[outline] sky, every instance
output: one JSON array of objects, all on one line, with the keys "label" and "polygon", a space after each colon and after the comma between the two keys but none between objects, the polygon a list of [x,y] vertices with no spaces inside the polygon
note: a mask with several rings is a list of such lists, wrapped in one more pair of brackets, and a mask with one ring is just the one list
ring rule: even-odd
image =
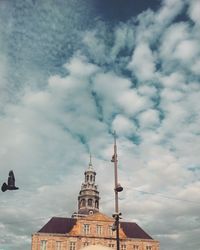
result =
[{"label": "sky", "polygon": [[92,162],[97,174],[96,180],[100,193],[100,211],[111,216],[114,211],[114,172],[113,165],[110,161],[113,154],[113,130],[117,133],[119,180],[124,189],[119,198],[119,204],[123,220],[136,222],[155,239],[160,241],[161,250],[199,250],[200,240],[200,88],[200,0],[194,0],[136,0],[39,0],[0,0],[0,183],[6,182],[9,170],[14,170],[18,191],[0,193],[0,250],[28,250],[31,245],[31,235],[36,232],[53,216],[70,217],[77,209],[77,199],[89,161],[89,155],[92,154]]}]

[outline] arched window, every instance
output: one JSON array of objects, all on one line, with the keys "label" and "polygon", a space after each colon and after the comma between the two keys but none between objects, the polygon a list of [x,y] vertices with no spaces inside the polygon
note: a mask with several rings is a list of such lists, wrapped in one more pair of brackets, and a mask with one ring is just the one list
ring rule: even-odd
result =
[{"label": "arched window", "polygon": [[92,182],[92,178],[93,179],[91,174],[90,177],[90,182]]},{"label": "arched window", "polygon": [[81,202],[81,206],[84,207],[85,207],[86,203],[85,199],[82,199]]},{"label": "arched window", "polygon": [[88,174],[86,180],[88,183],[89,179],[89,175]]},{"label": "arched window", "polygon": [[92,199],[88,199],[88,206],[92,206]]},{"label": "arched window", "polygon": [[97,199],[95,202],[95,208],[98,208],[99,206]]}]

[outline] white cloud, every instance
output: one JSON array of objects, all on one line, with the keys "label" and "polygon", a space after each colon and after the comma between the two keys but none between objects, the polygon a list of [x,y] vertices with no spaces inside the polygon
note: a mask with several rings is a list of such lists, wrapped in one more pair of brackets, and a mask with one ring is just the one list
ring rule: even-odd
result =
[{"label": "white cloud", "polygon": [[83,56],[79,55],[77,55],[72,58],[70,62],[65,64],[64,66],[69,72],[71,76],[75,75],[77,77],[81,77],[81,78],[90,76],[95,73],[98,69],[99,68],[95,65],[87,62],[87,58]]},{"label": "white cloud", "polygon": [[134,115],[152,105],[152,103],[148,98],[140,96],[135,90],[131,89],[129,90],[127,90],[119,96],[117,101],[125,113],[130,116],[134,116]]},{"label": "white cloud", "polygon": [[114,45],[111,50],[111,56],[114,60],[115,59],[121,50],[125,49],[129,49],[133,47],[134,41],[134,33],[133,29],[132,29],[127,25],[122,24],[117,27],[116,27],[114,35],[115,36],[115,40]]},{"label": "white cloud", "polygon": [[89,54],[93,59],[96,63],[100,63],[101,64],[106,62],[109,61],[109,57],[108,59],[107,56],[106,56],[108,52],[106,46],[105,42],[103,39],[97,38],[97,32],[95,31],[87,31],[83,39],[83,41],[87,48]]},{"label": "white cloud", "polygon": [[151,50],[148,45],[149,44],[142,43],[138,45],[137,45],[132,56],[132,58],[128,65],[128,69],[132,71],[132,73],[136,75],[140,81],[142,81],[151,80],[153,77],[154,79],[155,69],[155,61],[154,56]]},{"label": "white cloud", "polygon": [[157,92],[157,90],[155,86],[141,85],[138,87],[138,93],[143,96],[147,96],[152,97],[156,96]]},{"label": "white cloud", "polygon": [[140,114],[139,114],[138,118],[140,126],[140,127],[145,128],[152,128],[159,125],[160,122],[159,118],[159,114],[157,110],[150,109],[145,111]]},{"label": "white cloud", "polygon": [[162,43],[160,49],[160,53],[164,60],[165,59],[169,59],[173,54],[175,50],[177,45],[182,41],[188,39],[189,35],[189,27],[188,23],[184,22],[186,23],[182,23],[172,24],[166,31],[165,29],[164,34],[162,38]]},{"label": "white cloud", "polygon": [[184,5],[184,2],[181,0],[166,0],[162,1],[162,6],[159,10],[156,16],[156,22],[158,22],[161,26],[163,22],[167,22],[168,24],[179,12],[180,14],[180,12]]},{"label": "white cloud", "polygon": [[199,25],[200,23],[200,19],[199,15],[200,11],[200,4],[199,0],[192,0],[190,1],[189,2],[189,10],[188,10],[190,18],[197,24]]},{"label": "white cloud", "polygon": [[174,88],[178,89],[176,88],[181,88],[185,82],[185,75],[183,73],[177,72],[173,72],[172,74],[165,76],[161,77],[160,79],[164,86],[165,87]]},{"label": "white cloud", "polygon": [[193,40],[184,40],[179,43],[175,49],[174,53],[174,57],[184,62],[185,61],[189,61],[189,62],[197,56],[199,52],[199,45],[197,41]]},{"label": "white cloud", "polygon": [[200,59],[197,59],[194,63],[193,65],[192,63],[191,69],[194,74],[199,75],[200,75]]},{"label": "white cloud", "polygon": [[122,115],[117,115],[113,121],[112,125],[113,129],[113,131],[115,130],[118,135],[121,136],[128,136],[136,132],[137,128],[134,123],[134,122]]}]

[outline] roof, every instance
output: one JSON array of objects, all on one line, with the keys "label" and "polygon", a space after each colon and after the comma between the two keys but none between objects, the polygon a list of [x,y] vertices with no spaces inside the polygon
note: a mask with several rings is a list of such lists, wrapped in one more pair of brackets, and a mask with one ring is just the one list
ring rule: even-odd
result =
[{"label": "roof", "polygon": [[73,227],[76,223],[77,220],[73,218],[67,218],[57,217],[53,217],[37,232],[44,233],[52,233],[65,234],[70,232]]},{"label": "roof", "polygon": [[[70,233],[70,232],[77,221],[77,219],[73,218],[72,218],[53,217],[37,232],[40,233],[46,233],[59,234],[63,234]],[[133,222],[120,222],[120,225],[127,238],[148,239],[152,239],[152,237],[147,234],[142,228],[135,223]],[[107,216],[100,213],[99,213],[88,216],[79,219],[84,220],[88,220],[99,221],[97,220],[106,221],[112,221],[114,220]]]},{"label": "roof", "polygon": [[152,239],[152,237],[147,234],[144,230],[135,223],[133,222],[120,222],[121,227],[128,238],[132,238],[147,239]]}]

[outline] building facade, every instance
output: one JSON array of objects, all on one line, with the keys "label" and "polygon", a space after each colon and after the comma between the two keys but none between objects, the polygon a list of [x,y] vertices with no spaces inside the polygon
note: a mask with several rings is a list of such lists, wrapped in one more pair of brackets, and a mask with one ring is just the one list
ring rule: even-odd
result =
[{"label": "building facade", "polygon": [[[95,180],[96,173],[93,168],[92,164],[90,159],[89,168],[84,172],[85,177],[78,196],[78,210],[73,214],[71,218],[53,217],[36,233],[32,234],[32,250],[78,250],[90,245],[101,245],[116,249],[116,233],[113,229],[114,222],[113,218],[99,212],[99,201],[100,199],[98,189]],[[120,221],[119,235],[120,241],[120,250],[159,250],[159,242],[155,240],[140,227],[136,223]]]}]

